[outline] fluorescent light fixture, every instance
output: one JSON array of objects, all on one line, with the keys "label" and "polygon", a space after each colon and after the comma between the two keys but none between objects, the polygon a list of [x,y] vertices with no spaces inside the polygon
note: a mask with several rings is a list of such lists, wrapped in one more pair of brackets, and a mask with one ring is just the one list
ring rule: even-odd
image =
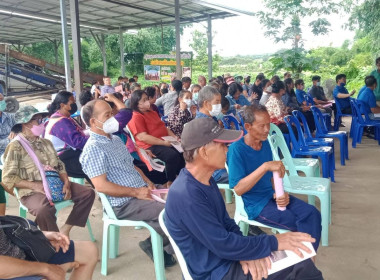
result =
[{"label": "fluorescent light fixture", "polygon": [[193,2],[197,3],[203,6],[218,10],[224,11],[233,14],[241,16],[254,16],[254,14],[253,12],[249,12],[234,8],[215,3],[207,0],[193,0]]},{"label": "fluorescent light fixture", "polygon": [[[0,14],[6,14],[11,16],[15,16],[24,18],[35,19],[41,21],[49,22],[54,23],[61,23],[61,21],[59,20],[43,17],[35,16],[23,13],[9,11],[7,10],[0,9]],[[109,31],[106,29],[93,26],[86,25],[80,24],[81,27],[105,31]],[[69,26],[70,25],[72,24],[68,22]]]}]

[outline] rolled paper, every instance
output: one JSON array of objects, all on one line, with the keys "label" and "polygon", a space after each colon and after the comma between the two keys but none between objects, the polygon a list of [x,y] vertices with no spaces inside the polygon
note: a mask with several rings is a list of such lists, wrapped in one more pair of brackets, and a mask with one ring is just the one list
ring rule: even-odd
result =
[{"label": "rolled paper", "polygon": [[[283,182],[282,178],[280,177],[278,172],[276,171],[277,172],[273,172],[274,185],[275,187],[276,198],[278,198],[284,195],[284,191]],[[286,207],[281,207],[277,205],[278,210],[282,211],[286,210]]]}]

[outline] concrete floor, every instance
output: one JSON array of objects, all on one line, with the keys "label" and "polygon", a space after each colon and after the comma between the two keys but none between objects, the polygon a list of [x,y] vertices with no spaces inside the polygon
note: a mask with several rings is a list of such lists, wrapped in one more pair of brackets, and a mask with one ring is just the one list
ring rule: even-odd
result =
[{"label": "concrete floor", "polygon": [[[380,225],[379,220],[380,210],[379,206],[380,188],[380,148],[375,140],[363,137],[363,142],[355,149],[351,149],[351,140],[349,144],[350,159],[344,167],[340,166],[339,146],[336,142],[336,183],[332,183],[332,224],[330,228],[329,247],[320,247],[317,256],[317,267],[323,272],[324,278],[330,280],[357,279],[376,280],[380,279],[380,270],[377,266],[380,262]],[[120,253],[117,259],[109,260],[108,273],[107,277],[100,275],[100,261],[96,268],[93,279],[119,280],[124,279],[155,279],[154,269],[151,260],[138,248],[138,242],[145,239],[148,235],[148,230],[136,230],[132,228],[121,228]],[[90,219],[100,252],[102,236],[102,211],[100,202],[96,200],[92,209]],[[89,240],[87,229],[73,228],[71,238],[75,240]],[[179,264],[166,270],[167,280],[182,279]],[[11,197],[7,213],[17,215],[17,201]],[[58,215],[58,225],[62,224],[71,209],[65,209]],[[229,204],[227,208],[231,217],[234,212],[234,204]],[[344,123],[348,126],[350,120],[346,119]]]}]

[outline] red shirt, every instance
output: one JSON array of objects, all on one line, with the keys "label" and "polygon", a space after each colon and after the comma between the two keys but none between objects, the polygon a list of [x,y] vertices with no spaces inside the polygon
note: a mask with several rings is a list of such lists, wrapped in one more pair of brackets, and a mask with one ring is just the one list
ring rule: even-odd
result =
[{"label": "red shirt", "polygon": [[134,111],[131,121],[127,124],[132,133],[135,139],[137,146],[141,148],[146,149],[153,146],[142,141],[139,141],[136,135],[140,133],[145,132],[150,135],[160,139],[164,136],[168,136],[167,128],[158,115],[156,111],[149,111],[142,113],[144,114]]}]

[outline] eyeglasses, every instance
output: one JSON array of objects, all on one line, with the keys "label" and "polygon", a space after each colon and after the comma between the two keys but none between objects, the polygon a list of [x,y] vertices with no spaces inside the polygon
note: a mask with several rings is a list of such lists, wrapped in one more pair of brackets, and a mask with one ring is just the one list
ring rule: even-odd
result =
[{"label": "eyeglasses", "polygon": [[43,118],[34,118],[30,119],[33,121],[33,120],[37,121],[38,124],[41,124],[43,122]]}]

